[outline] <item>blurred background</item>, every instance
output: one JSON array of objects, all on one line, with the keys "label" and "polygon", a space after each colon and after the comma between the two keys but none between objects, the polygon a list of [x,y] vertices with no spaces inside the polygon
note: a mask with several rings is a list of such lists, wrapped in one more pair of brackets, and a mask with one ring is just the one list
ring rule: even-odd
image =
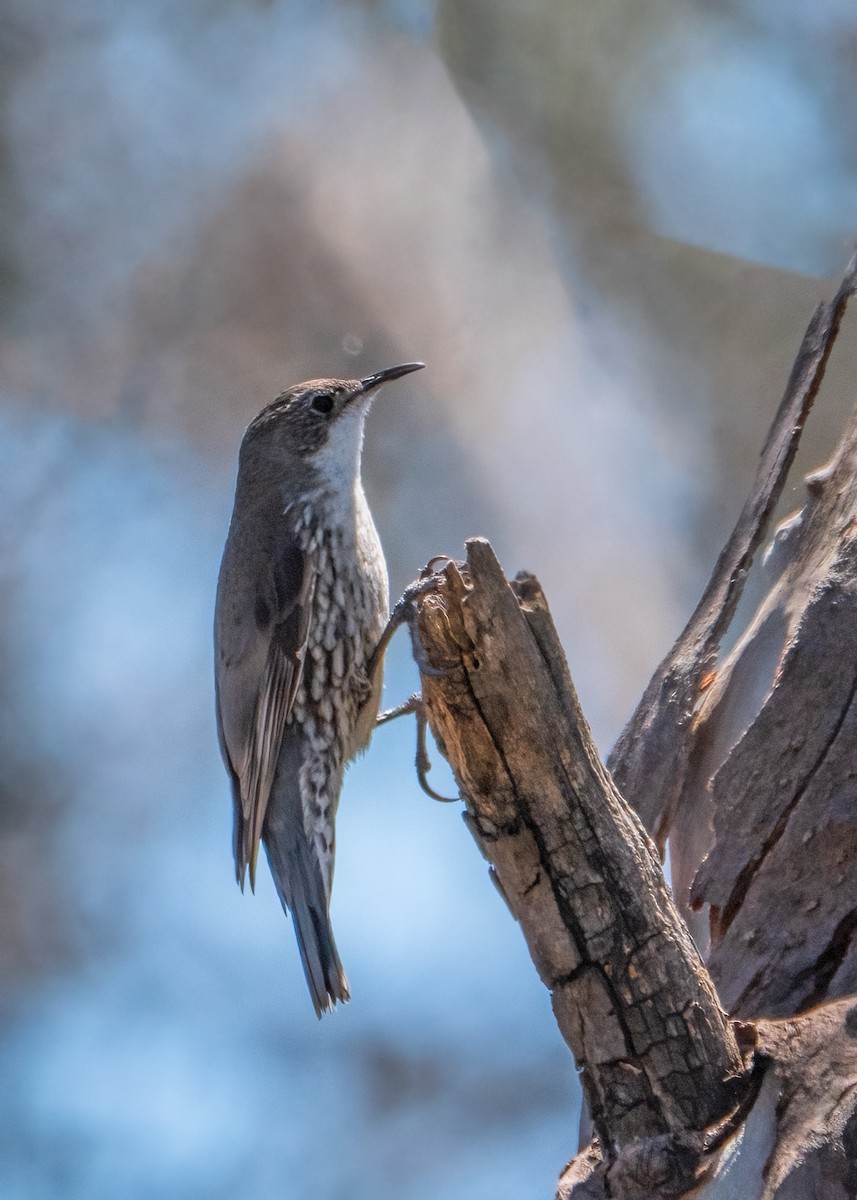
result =
[{"label": "blurred background", "polygon": [[[357,1200],[547,1196],[576,1143],[577,1081],[543,988],[454,806],[433,805],[414,782],[412,726],[386,726],[345,780],[332,914],[354,1001],[319,1024],[312,1014],[293,938],[266,873],[254,898],[232,882],[230,800],[214,737],[210,636],[216,574],[230,510],[238,444],[247,421],[284,386],[315,375],[356,376],[418,357],[429,369],[382,393],[368,422],[365,481],[397,593],[434,553],[458,554],[467,535],[488,535],[509,572],[529,567],[543,580],[598,744],[606,751],[694,602],[742,501],[762,441],[813,306],[831,294],[857,232],[857,12],[847,0],[564,1],[560,0],[75,0],[5,0],[0,17],[0,1192],[4,1200],[234,1197]],[[783,510],[800,502],[800,471],[825,458],[852,398],[857,336],[845,330]],[[416,675],[403,634],[388,657],[387,704],[414,690]]]}]

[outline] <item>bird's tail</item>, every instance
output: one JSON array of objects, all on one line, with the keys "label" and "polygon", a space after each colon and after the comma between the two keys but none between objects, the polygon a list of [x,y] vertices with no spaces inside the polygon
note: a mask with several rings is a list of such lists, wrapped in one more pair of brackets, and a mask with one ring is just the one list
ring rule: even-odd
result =
[{"label": "bird's tail", "polygon": [[319,1018],[338,1002],[346,1002],[349,998],[348,985],[335,943],[328,910],[328,901],[318,861],[302,829],[280,826],[269,820],[264,841],[270,866],[281,902],[286,912],[291,914],[305,975],[316,1013]]}]

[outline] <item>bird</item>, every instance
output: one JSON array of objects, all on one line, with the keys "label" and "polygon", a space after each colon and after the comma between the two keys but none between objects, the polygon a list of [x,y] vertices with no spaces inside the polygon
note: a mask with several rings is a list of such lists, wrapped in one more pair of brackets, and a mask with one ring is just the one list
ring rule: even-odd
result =
[{"label": "bird", "polygon": [[334,940],[329,913],[334,864],[334,822],[346,765],[368,745],[378,713],[382,684],[379,648],[390,616],[386,562],[362,485],[361,463],[365,418],[379,388],[425,366],[413,361],[358,379],[317,379],[291,386],[263,409],[248,425],[240,447],[234,505],[218,577],[214,619],[215,703],[220,751],[230,779],[234,813],[233,846],[236,878],[243,891],[247,875],[255,891],[258,850],[263,844],[282,907],[291,917],[316,1016],[349,999],[349,987]]}]

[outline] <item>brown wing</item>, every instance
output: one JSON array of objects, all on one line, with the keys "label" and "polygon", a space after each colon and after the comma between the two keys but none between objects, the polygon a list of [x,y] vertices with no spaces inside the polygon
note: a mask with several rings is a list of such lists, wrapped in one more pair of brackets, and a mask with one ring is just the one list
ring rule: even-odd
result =
[{"label": "brown wing", "polygon": [[247,867],[254,888],[258,851],[284,731],[300,685],[317,578],[311,562],[289,534],[280,530],[276,544],[250,547],[235,545],[232,533],[227,543],[218,587],[216,677],[218,731],[223,756],[232,779],[235,808],[235,873],[242,888]]}]

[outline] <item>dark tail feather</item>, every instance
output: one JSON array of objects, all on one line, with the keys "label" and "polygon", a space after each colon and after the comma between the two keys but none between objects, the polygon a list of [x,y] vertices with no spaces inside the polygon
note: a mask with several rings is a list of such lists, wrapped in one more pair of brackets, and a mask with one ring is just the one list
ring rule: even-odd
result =
[{"label": "dark tail feather", "polygon": [[264,839],[267,856],[281,902],[286,912],[291,914],[306,979],[317,1016],[330,1009],[338,1002],[346,1002],[349,998],[348,985],[335,943],[329,917],[327,900],[319,867],[302,830],[269,828]]},{"label": "dark tail feather", "polygon": [[326,911],[321,912],[314,906],[298,900],[292,910],[292,917],[301,958],[316,1014],[320,1018],[323,1012],[330,1010],[337,1002],[347,1002],[350,997],[348,983],[337,951],[329,918]]}]

